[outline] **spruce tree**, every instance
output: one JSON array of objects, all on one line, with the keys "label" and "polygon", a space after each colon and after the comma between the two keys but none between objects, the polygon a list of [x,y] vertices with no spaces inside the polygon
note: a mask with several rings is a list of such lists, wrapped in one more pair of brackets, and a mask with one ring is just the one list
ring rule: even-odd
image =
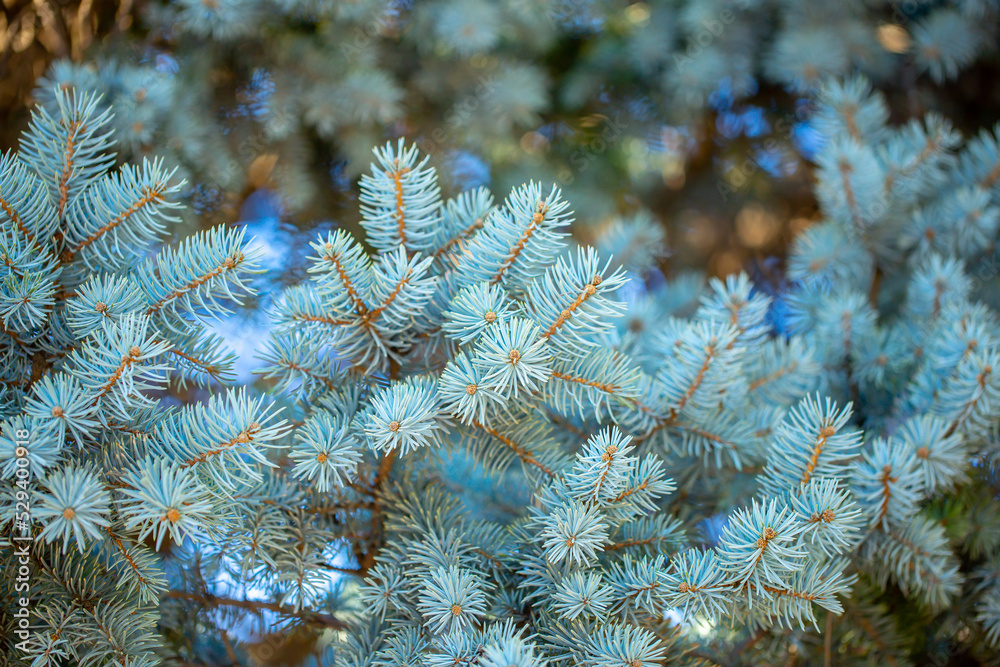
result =
[{"label": "spruce tree", "polygon": [[[646,219],[620,222],[606,243],[622,260],[571,241],[572,209],[557,187],[528,182],[498,201],[483,187],[443,198],[429,160],[404,141],[380,147],[361,183],[362,240],[339,228],[313,242],[308,281],[287,288],[277,301],[256,384],[180,408],[163,407],[153,393],[193,381],[212,387],[227,381],[225,354],[201,323],[245,295],[255,253],[235,228],[209,232],[138,261],[170,214],[156,163],[107,175],[109,141],[91,99],[62,92],[59,118],[40,110],[18,153],[6,155],[1,185],[9,272],[4,283],[8,389],[1,470],[11,503],[30,497],[30,525],[22,526],[12,509],[3,515],[5,538],[31,535],[33,591],[31,652],[13,654],[19,662],[258,664],[279,653],[304,664],[642,667],[663,664],[870,664],[938,660],[942,651],[991,662],[1000,636],[995,456],[1000,408],[995,281],[1000,152],[996,131],[965,140],[939,115],[892,127],[883,98],[861,77],[825,85],[816,117],[828,139],[818,158],[816,193],[824,216],[794,240],[781,285],[756,285],[743,273],[704,283],[690,276],[657,280]],[[16,639],[16,559],[6,551],[5,641]]]}]

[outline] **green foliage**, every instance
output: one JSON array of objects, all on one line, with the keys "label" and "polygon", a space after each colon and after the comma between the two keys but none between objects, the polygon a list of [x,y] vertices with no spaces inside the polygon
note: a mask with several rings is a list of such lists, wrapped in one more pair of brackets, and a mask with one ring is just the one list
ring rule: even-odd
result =
[{"label": "green foliage", "polygon": [[[823,87],[816,112],[828,139],[816,161],[822,218],[796,239],[780,286],[755,285],[745,273],[702,284],[689,276],[657,281],[649,266],[663,246],[642,217],[614,223],[608,247],[658,241],[618,259],[572,243],[572,213],[559,188],[529,182],[498,203],[482,188],[443,201],[434,169],[403,141],[380,148],[362,186],[363,243],[341,229],[317,236],[306,281],[281,293],[257,374],[276,406],[246,388],[219,391],[203,402],[167,409],[158,394],[194,382],[214,389],[233,361],[204,327],[246,293],[255,257],[237,228],[204,233],[138,262],[137,240],[149,246],[172,215],[157,165],[108,177],[99,117],[91,100],[60,92],[61,117],[40,113],[25,142],[27,158],[4,156],[4,238],[9,240],[3,375],[9,377],[0,447],[7,496],[32,498],[29,526],[4,510],[4,535],[33,534],[35,648],[84,664],[152,664],[156,658],[192,664],[261,661],[257,646],[302,637],[318,663],[362,666],[445,665],[630,667],[711,662],[876,664],[934,655],[939,644],[983,661],[997,659],[996,433],[1000,418],[999,352],[988,277],[996,262],[1000,160],[995,132],[964,141],[940,116],[889,127],[883,99],[859,77]],[[69,139],[76,122],[91,131],[79,145]],[[79,151],[82,166],[48,164]],[[146,198],[158,205],[141,216],[131,209]],[[97,219],[73,217],[84,203]],[[22,451],[20,429],[33,434]]]}]

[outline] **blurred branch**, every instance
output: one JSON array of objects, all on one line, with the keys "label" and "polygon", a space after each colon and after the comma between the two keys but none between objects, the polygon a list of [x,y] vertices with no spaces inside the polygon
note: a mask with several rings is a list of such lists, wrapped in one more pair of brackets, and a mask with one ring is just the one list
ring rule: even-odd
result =
[{"label": "blurred branch", "polygon": [[307,623],[338,630],[347,630],[349,625],[327,614],[305,610],[297,610],[279,604],[253,600],[245,600],[217,597],[210,594],[198,594],[181,591],[170,591],[166,594],[166,598],[196,602],[209,607],[216,607],[223,606],[256,611],[267,610],[289,617],[300,619]]}]

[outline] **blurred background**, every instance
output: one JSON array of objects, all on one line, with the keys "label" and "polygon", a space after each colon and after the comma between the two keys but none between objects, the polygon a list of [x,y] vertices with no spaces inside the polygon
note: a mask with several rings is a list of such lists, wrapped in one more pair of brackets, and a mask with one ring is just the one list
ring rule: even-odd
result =
[{"label": "blurred background", "polygon": [[997,3],[989,0],[951,2],[855,0],[827,3],[786,0],[684,0],[644,2],[593,0],[188,0],[170,3],[141,0],[4,0],[0,27],[0,142],[13,147],[34,101],[44,100],[52,85],[71,85],[100,92],[116,109],[124,159],[157,154],[178,166],[194,211],[211,222],[236,218],[253,192],[264,187],[278,195],[282,218],[301,227],[319,220],[357,218],[354,194],[357,176],[369,165],[371,147],[401,135],[418,144],[446,177],[445,192],[487,183],[502,197],[511,186],[533,178],[562,186],[584,227],[600,226],[612,216],[647,209],[666,228],[673,262],[723,273],[781,251],[791,233],[816,211],[809,193],[809,161],[818,141],[809,123],[808,92],[823,76],[860,70],[888,94],[896,123],[938,109],[968,135],[997,117]]}]

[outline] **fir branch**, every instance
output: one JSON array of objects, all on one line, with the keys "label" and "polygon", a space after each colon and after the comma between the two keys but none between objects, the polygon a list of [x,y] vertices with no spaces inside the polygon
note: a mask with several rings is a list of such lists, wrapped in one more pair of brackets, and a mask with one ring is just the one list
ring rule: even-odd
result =
[{"label": "fir branch", "polygon": [[235,447],[249,444],[254,440],[254,436],[258,434],[262,429],[261,423],[254,421],[246,428],[242,430],[235,436],[227,441],[219,443],[218,446],[181,462],[181,468],[189,468],[208,461],[213,458],[230,450]]},{"label": "fir branch", "polygon": [[482,424],[477,421],[473,420],[471,425],[486,432],[512,451],[524,464],[529,465],[539,470],[551,478],[555,474],[551,469],[539,462],[537,458],[526,448],[516,443],[502,434],[498,430]]},{"label": "fir branch", "polygon": [[137,199],[130,203],[126,209],[99,227],[61,255],[60,260],[64,263],[69,263],[81,251],[94,243],[123,223],[151,205],[166,202],[165,195],[168,186],[164,180],[148,186],[143,186]]},{"label": "fir branch", "polygon": [[348,274],[342,262],[340,253],[333,253],[331,244],[327,243],[324,247],[325,250],[332,251],[327,255],[323,255],[322,259],[330,263],[337,274],[353,306],[354,310],[358,316],[363,317],[367,314],[368,308],[361,297],[357,288]]},{"label": "fir branch", "polygon": [[122,376],[128,367],[136,363],[140,358],[142,354],[142,350],[137,346],[132,346],[127,355],[123,355],[119,364],[108,379],[98,388],[98,392],[93,400],[92,405],[96,405],[116,387]]},{"label": "fir branch", "polygon": [[218,597],[209,593],[201,594],[191,593],[184,591],[171,590],[166,593],[166,598],[193,602],[208,607],[231,607],[255,611],[271,611],[285,617],[297,619],[305,623],[340,631],[351,629],[349,625],[330,615],[308,610],[297,610],[275,603],[253,600]]},{"label": "fir branch", "polygon": [[597,389],[605,393],[614,395],[620,390],[619,386],[608,383],[602,383],[598,381],[582,377],[575,376],[557,371],[553,371],[551,377],[567,382],[579,384]]},{"label": "fir branch", "polygon": [[597,286],[601,283],[602,279],[599,275],[595,275],[584,287],[580,293],[568,307],[562,311],[557,319],[553,322],[549,328],[542,333],[542,338],[548,338],[555,334],[573,315],[576,310],[588,299],[597,293]]},{"label": "fir branch", "polygon": [[858,203],[850,177],[853,171],[851,164],[844,157],[838,162],[838,167],[841,177],[841,184],[849,209],[854,231],[857,233],[863,232],[865,226],[859,210]]},{"label": "fir branch", "polygon": [[131,569],[134,576],[144,585],[149,585],[150,583],[143,575],[140,568],[123,544],[121,540],[110,527],[104,527],[109,539],[121,555]]},{"label": "fir branch", "polygon": [[821,456],[827,440],[836,433],[836,428],[831,424],[827,424],[822,427],[816,436],[811,452],[800,481],[803,485],[809,482]]},{"label": "fir branch", "polygon": [[446,254],[456,245],[474,236],[476,232],[483,228],[485,221],[485,216],[478,216],[472,223],[435,250],[434,255],[436,258]]},{"label": "fir branch", "polygon": [[394,161],[395,169],[389,173],[392,180],[395,191],[395,215],[397,222],[397,231],[401,245],[406,246],[407,242],[405,223],[404,198],[403,193],[402,176],[409,173],[410,169],[406,167],[400,168],[398,157]]},{"label": "fir branch", "polygon": [[198,358],[175,347],[171,347],[169,353],[179,357],[189,362],[203,371],[221,385],[225,384],[222,375],[222,370],[218,365],[206,360]]},{"label": "fir branch", "polygon": [[67,124],[64,120],[63,125],[66,133],[64,154],[63,155],[61,172],[59,176],[57,188],[59,193],[59,199],[56,207],[58,217],[62,220],[69,197],[69,189],[68,184],[74,168],[74,160],[76,152],[75,145],[78,133],[83,123],[79,120],[70,120]]},{"label": "fir branch", "polygon": [[765,385],[776,381],[790,374],[795,373],[799,365],[798,361],[792,361],[785,365],[780,367],[767,375],[758,378],[752,381],[748,386],[749,390],[753,391],[760,388]]},{"label": "fir branch", "polygon": [[993,371],[992,365],[986,364],[976,376],[976,383],[979,389],[966,403],[962,408],[959,414],[952,422],[943,436],[945,438],[951,437],[963,424],[973,412],[979,404],[988,400],[985,390],[987,386],[988,380]]},{"label": "fir branch", "polygon": [[496,272],[489,281],[491,285],[497,285],[503,280],[505,272],[513,265],[538,227],[544,222],[546,213],[548,212],[548,201],[540,200],[537,204],[534,212],[531,216],[529,225],[524,229],[514,245],[509,250],[505,258]]},{"label": "fir branch", "polygon": [[169,303],[202,286],[214,278],[227,272],[235,270],[246,258],[243,252],[238,252],[235,257],[228,257],[220,264],[206,272],[193,278],[182,286],[174,289],[156,300],[147,308],[146,313],[150,315],[158,312]]},{"label": "fir branch", "polygon": [[391,307],[393,303],[410,280],[413,273],[412,269],[408,269],[403,276],[399,278],[386,297],[380,304],[365,314],[363,319],[365,323],[371,323],[378,319],[381,314],[387,309]]}]

